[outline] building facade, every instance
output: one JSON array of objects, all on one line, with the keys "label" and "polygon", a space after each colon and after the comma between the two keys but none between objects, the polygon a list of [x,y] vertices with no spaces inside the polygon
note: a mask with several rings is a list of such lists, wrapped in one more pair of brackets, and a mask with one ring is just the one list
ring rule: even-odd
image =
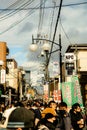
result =
[{"label": "building facade", "polygon": [[6,75],[6,87],[9,87],[7,86],[14,88],[17,92],[18,86],[18,75],[17,62],[16,63],[15,59],[10,59],[12,58],[6,60],[8,72]]},{"label": "building facade", "polygon": [[4,91],[6,88],[5,84],[6,78],[6,57],[9,53],[9,48],[8,50],[7,43],[5,42],[0,42],[0,86],[3,86]]},{"label": "building facade", "polygon": [[69,45],[66,51],[66,53],[73,53],[75,56],[76,57],[75,62],[75,71],[79,78],[79,81],[81,85],[81,90],[83,101],[85,106],[87,107],[87,44],[71,44],[73,45]]}]

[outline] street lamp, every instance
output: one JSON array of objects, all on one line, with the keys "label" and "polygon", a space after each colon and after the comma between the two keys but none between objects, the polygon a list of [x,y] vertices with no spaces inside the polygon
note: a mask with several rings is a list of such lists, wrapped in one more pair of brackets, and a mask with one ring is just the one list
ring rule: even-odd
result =
[{"label": "street lamp", "polygon": [[[61,35],[59,35],[59,44],[50,40],[48,40],[44,38],[34,38],[32,35],[32,44],[30,46],[30,50],[34,52],[35,51],[38,49],[38,42],[40,41],[44,41],[43,44],[41,53],[42,53],[43,56],[45,52],[46,59],[45,68],[45,79],[47,83],[49,81],[49,77],[48,68],[50,56],[51,54],[56,52],[59,51],[59,58],[60,66],[59,64],[60,68],[60,82],[62,82],[62,61],[61,48]],[[52,45],[48,43],[51,43],[57,45],[57,49],[55,50],[51,50],[51,46],[49,45]],[[35,41],[37,42],[34,42]]]},{"label": "street lamp", "polygon": [[[62,46],[61,46],[61,35],[59,34],[59,44],[55,42],[52,41],[44,38],[35,38],[32,36],[32,44],[30,45],[30,50],[34,52],[38,49],[38,41],[45,41],[44,45],[42,47],[43,50],[42,51],[41,54],[44,55],[44,51],[46,55],[46,63],[48,67],[50,56],[51,54],[56,52],[59,51],[59,66],[60,66],[60,82],[62,82],[62,54],[61,53]],[[49,43],[55,44],[57,46],[57,49],[52,51],[52,50],[50,51],[50,49],[51,47]],[[34,41],[36,41],[36,43]],[[48,43],[48,42],[50,42]]]},{"label": "street lamp", "polygon": [[[48,44],[48,40],[44,39],[35,38],[35,40],[32,35],[32,44],[30,46],[30,50],[34,52],[38,49],[38,41],[40,40],[41,41],[45,41],[43,44],[41,54],[41,56],[44,56],[45,54],[46,58],[45,69],[45,79],[47,83],[49,78],[47,77],[49,77],[48,70],[48,65],[49,55],[48,57],[49,53],[51,47],[49,43]],[[34,42],[36,39],[36,43]]]},{"label": "street lamp", "polygon": [[[50,49],[50,44],[48,42],[49,40],[37,38],[34,38],[32,35],[32,44],[30,46],[30,50],[34,52],[35,51],[38,49],[38,44],[39,40],[43,41],[41,40],[46,41],[43,45],[42,48],[43,51],[49,51]],[[36,39],[36,43],[34,42]]]}]

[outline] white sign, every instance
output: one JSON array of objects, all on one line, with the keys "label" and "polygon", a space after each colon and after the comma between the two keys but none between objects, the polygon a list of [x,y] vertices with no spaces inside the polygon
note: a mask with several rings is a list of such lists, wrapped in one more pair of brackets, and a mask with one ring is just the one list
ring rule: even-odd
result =
[{"label": "white sign", "polygon": [[65,59],[64,57],[65,61],[71,62],[76,60],[76,57],[74,53],[65,53]]},{"label": "white sign", "polygon": [[1,59],[0,61],[0,65],[3,65],[4,63]]},{"label": "white sign", "polygon": [[6,82],[5,81],[6,72],[3,68],[1,71],[1,82],[2,84]]},{"label": "white sign", "polygon": [[57,62],[53,62],[53,70],[54,76],[58,75],[60,73],[59,71],[60,67],[59,69],[59,63]]}]

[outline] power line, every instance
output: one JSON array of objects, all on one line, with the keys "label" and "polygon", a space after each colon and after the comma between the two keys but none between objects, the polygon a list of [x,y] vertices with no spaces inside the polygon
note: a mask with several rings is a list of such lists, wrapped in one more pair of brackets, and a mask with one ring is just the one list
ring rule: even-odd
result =
[{"label": "power line", "polygon": [[65,30],[61,22],[60,22],[62,29],[64,33],[70,44],[71,44],[71,42],[66,32],[65,31]]},{"label": "power line", "polygon": [[[0,10],[4,11],[17,10],[23,10],[36,9],[40,9],[40,7],[28,8],[19,8],[19,7],[15,9],[7,9],[9,8],[3,9],[4,8],[0,9]],[[62,7],[73,6],[86,5],[87,3],[87,2],[80,2],[82,3],[78,3],[66,4],[62,5]],[[53,8],[54,8],[54,6],[50,6],[46,7],[47,6],[43,7],[41,7],[46,9]],[[60,6],[55,6],[57,8]]]},{"label": "power line", "polygon": [[60,16],[61,9],[63,0],[60,0],[60,4],[57,17],[55,28],[53,38],[51,48],[49,56],[48,63],[49,64],[50,59],[52,50],[53,48],[53,46],[56,34],[58,24]]},{"label": "power line", "polygon": [[54,2],[54,6],[53,10],[51,23],[50,26],[50,30],[49,39],[51,39],[52,30],[53,24],[54,14],[55,10],[56,2]]},{"label": "power line", "polygon": [[[34,11],[35,13],[35,9],[40,9],[40,5],[39,8],[37,4],[37,6],[33,8],[29,8],[27,9],[32,9],[31,12],[26,14],[25,17],[20,20],[19,20],[6,29],[2,32],[1,31],[0,35],[6,32],[12,28],[20,23],[24,20],[25,20],[25,18],[29,17]],[[83,3],[78,3],[72,4],[62,5],[62,7],[67,6],[73,6],[78,5],[87,4],[87,2],[81,2]],[[53,7],[44,7],[45,9],[48,8],[55,8]],[[16,8],[18,9],[14,9],[16,10],[20,10],[20,8]],[[0,9],[1,10],[5,10],[6,12],[6,9]],[[60,6],[55,6],[58,7]],[[13,8],[12,10],[14,10]],[[10,5],[10,7],[11,7],[11,6]],[[43,7],[42,6],[42,8],[43,8]],[[8,10],[8,9],[7,8],[7,10]],[[24,10],[25,10],[25,9],[24,8]]]},{"label": "power line", "polygon": [[[25,20],[25,18],[29,17],[34,11],[35,13],[35,10],[31,10],[31,12],[26,13],[26,15],[22,18],[21,19],[21,20],[16,21],[16,22],[6,29],[2,32],[1,31],[0,35],[6,32],[12,28],[20,23],[24,20]],[[40,6],[42,5],[37,4],[36,7]],[[46,1],[48,0],[44,0]]]},{"label": "power line", "polygon": [[37,32],[38,36],[41,32],[43,23],[44,12],[44,8],[42,8],[42,4],[45,8],[45,3],[46,1],[45,0],[41,0],[40,8],[39,15],[39,19],[38,30],[38,34]]},{"label": "power line", "polygon": [[[20,11],[21,10],[14,10],[11,12],[7,12],[7,14],[5,14],[5,15],[0,17],[0,21],[3,20],[7,19],[8,17],[12,16]],[[19,8],[22,7],[26,7],[28,5],[32,4],[32,1],[28,1],[30,2],[27,2],[21,5]]]}]

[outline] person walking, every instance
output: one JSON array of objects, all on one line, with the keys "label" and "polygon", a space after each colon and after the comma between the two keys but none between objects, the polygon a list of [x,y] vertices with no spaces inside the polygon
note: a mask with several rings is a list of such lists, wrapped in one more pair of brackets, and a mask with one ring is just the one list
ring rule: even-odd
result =
[{"label": "person walking", "polygon": [[67,104],[65,102],[61,102],[59,105],[59,110],[57,111],[58,117],[57,118],[57,122],[56,129],[54,130],[73,130],[72,124],[71,123],[71,119],[67,109]]},{"label": "person walking", "polygon": [[84,127],[84,121],[83,117],[81,113],[81,108],[79,103],[76,103],[72,105],[72,109],[70,110],[71,120],[72,125],[74,129],[75,130],[82,130]]},{"label": "person walking", "polygon": [[36,130],[55,130],[54,120],[55,121],[56,120],[56,116],[55,116],[51,113],[46,113],[45,117],[41,119],[37,126]]},{"label": "person walking", "polygon": [[17,107],[17,108],[13,110],[9,116],[7,125],[6,129],[9,130],[34,130],[34,123],[35,115],[33,111],[29,110],[24,107]]},{"label": "person walking", "polygon": [[32,104],[30,110],[32,110],[34,112],[35,116],[35,121],[34,124],[35,122],[35,127],[36,127],[38,122],[40,121],[41,117],[40,105],[39,101],[35,100]]},{"label": "person walking", "polygon": [[56,102],[52,100],[52,101],[49,102],[47,106],[42,112],[41,115],[43,119],[47,113],[51,113],[56,116],[57,116],[56,110],[57,106]]}]

